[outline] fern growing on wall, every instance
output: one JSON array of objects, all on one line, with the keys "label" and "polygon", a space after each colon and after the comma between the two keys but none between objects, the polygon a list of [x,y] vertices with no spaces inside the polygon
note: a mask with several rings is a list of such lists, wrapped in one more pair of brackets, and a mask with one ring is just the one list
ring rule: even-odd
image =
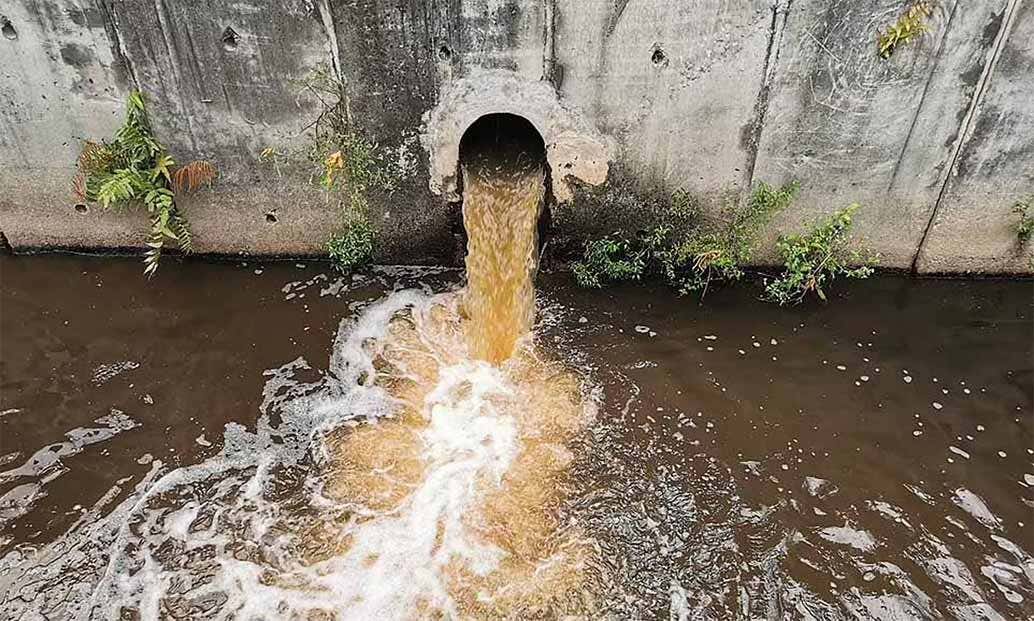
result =
[{"label": "fern growing on wall", "polygon": [[125,120],[112,141],[99,143],[86,141],[77,162],[77,173],[73,179],[73,192],[82,200],[99,204],[103,208],[117,211],[140,207],[147,209],[151,224],[144,261],[144,273],[149,277],[154,275],[167,240],[174,242],[185,252],[192,252],[192,236],[188,221],[177,207],[175,197],[178,192],[190,192],[211,184],[217,173],[215,167],[207,161],[195,161],[179,166],[153,134],[142,93],[134,91],[128,95]]}]

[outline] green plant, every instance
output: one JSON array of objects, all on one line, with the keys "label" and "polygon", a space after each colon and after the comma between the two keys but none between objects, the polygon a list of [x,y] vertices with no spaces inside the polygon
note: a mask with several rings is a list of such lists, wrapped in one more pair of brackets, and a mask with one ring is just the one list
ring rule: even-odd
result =
[{"label": "green plant", "polygon": [[879,34],[877,39],[879,56],[885,59],[890,58],[898,46],[909,43],[929,31],[929,27],[925,20],[933,14],[933,3],[928,0],[917,0],[910,7],[898,20],[895,24],[891,25],[886,32]]},{"label": "green plant", "polygon": [[77,173],[73,179],[73,191],[81,200],[98,203],[105,209],[120,210],[137,206],[145,207],[151,219],[151,230],[146,242],[148,249],[144,257],[144,272],[149,278],[156,272],[166,239],[174,240],[184,252],[192,251],[192,237],[188,222],[174,202],[178,192],[195,190],[212,182],[216,176],[216,169],[207,161],[194,161],[178,167],[163,145],[153,135],[146,109],[144,97],[138,90],[128,95],[125,120],[116,132],[113,141],[100,143],[86,141],[77,162]]},{"label": "green plant", "polygon": [[372,255],[374,247],[374,232],[368,221],[364,218],[358,218],[351,222],[331,238],[327,245],[327,252],[338,268],[342,271],[350,271],[368,263]]},{"label": "green plant", "polygon": [[572,270],[578,284],[587,288],[601,288],[609,283],[640,279],[646,269],[648,256],[647,250],[635,242],[616,232],[603,238],[587,242],[583,259],[573,265]]},{"label": "green plant", "polygon": [[718,224],[710,229],[692,234],[677,248],[675,255],[675,270],[669,272],[669,279],[676,283],[681,293],[700,291],[703,298],[713,280],[732,281],[741,279],[743,274],[742,266],[751,260],[758,235],[774,214],[786,208],[795,198],[799,191],[799,183],[792,181],[777,188],[761,181],[743,206],[730,202],[724,207]]},{"label": "green plant", "polygon": [[778,188],[761,182],[745,203],[727,202],[720,212],[717,222],[706,227],[690,228],[687,223],[697,215],[697,207],[689,195],[680,191],[672,194],[667,222],[630,237],[618,232],[586,243],[584,258],[573,265],[574,275],[579,285],[598,289],[609,283],[638,279],[648,272],[659,273],[682,294],[699,291],[703,298],[712,282],[737,280],[743,276],[742,266],[750,260],[760,231],[775,213],[786,207],[795,198],[799,187],[795,181]]},{"label": "green plant", "polygon": [[823,300],[827,300],[825,290],[832,281],[839,277],[854,278],[866,278],[872,274],[877,261],[877,256],[850,249],[849,233],[852,223],[852,217],[860,205],[853,204],[838,211],[824,221],[816,225],[806,235],[795,235],[781,236],[777,243],[777,249],[784,263],[784,272],[777,278],[765,281],[765,299],[784,305],[800,303],[811,291]]},{"label": "green plant", "polygon": [[1024,200],[1018,201],[1013,207],[1013,212],[1017,215],[1018,219],[1016,226],[1017,237],[1021,244],[1028,242],[1034,235],[1034,195]]},{"label": "green plant", "polygon": [[[380,157],[378,146],[363,135],[352,121],[345,85],[327,65],[319,65],[301,83],[301,87],[320,102],[320,112],[311,125],[313,139],[307,154],[314,167],[313,177],[327,192],[338,191],[345,193],[346,199],[341,201],[342,215],[342,230],[328,242],[328,251],[339,266],[351,268],[365,263],[372,252],[375,237],[369,214],[369,195],[371,191],[392,192],[395,188],[396,175],[392,173],[392,165]],[[275,163],[278,152],[270,147],[263,151],[262,157]]]}]

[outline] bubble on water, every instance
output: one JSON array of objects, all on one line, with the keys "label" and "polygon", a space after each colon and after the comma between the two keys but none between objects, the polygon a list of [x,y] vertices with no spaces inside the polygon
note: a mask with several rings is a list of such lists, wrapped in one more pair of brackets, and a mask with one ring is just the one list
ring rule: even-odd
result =
[{"label": "bubble on water", "polygon": [[996,563],[987,565],[981,567],[981,573],[992,581],[995,586],[1010,603],[1017,604],[1021,603],[1024,599],[1022,595],[1014,590],[1018,585],[1018,574],[1021,574],[1021,570],[1001,563]]},{"label": "bubble on water", "polygon": [[839,371],[846,371],[847,369],[848,368],[844,365],[837,365],[836,368]]},{"label": "bubble on water", "polygon": [[954,453],[963,457],[966,459],[970,459],[970,454],[967,452],[957,447],[953,446],[948,446],[949,450]]},{"label": "bubble on water", "polygon": [[643,334],[649,333],[651,329],[647,326],[643,325],[636,325],[634,328],[635,332]]},{"label": "bubble on water", "polygon": [[91,381],[97,386],[101,385],[122,374],[127,371],[138,369],[140,367],[140,363],[130,360],[126,360],[98,365],[93,371]]},{"label": "bubble on water", "polygon": [[935,401],[931,404],[933,408],[937,410],[941,410],[944,406],[940,403]]}]

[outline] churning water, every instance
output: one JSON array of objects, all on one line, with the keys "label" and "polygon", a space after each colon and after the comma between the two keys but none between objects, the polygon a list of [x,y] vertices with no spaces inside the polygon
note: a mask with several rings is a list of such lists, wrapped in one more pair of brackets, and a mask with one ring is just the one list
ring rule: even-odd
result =
[{"label": "churning water", "polygon": [[[48,552],[56,558],[41,567],[55,583],[49,589],[68,589],[62,615],[90,617],[183,617],[383,619],[525,617],[531,614],[589,614],[594,610],[592,590],[585,582],[585,565],[594,550],[581,532],[562,517],[566,474],[573,459],[569,446],[592,419],[594,408],[574,376],[538,353],[528,335],[535,309],[532,281],[536,267],[536,227],[544,195],[544,173],[540,163],[491,157],[471,161],[465,168],[464,220],[469,236],[466,289],[437,295],[410,290],[392,293],[340,328],[328,370],[316,382],[297,379],[309,366],[300,359],[268,372],[257,430],[228,426],[221,453],[197,465],[167,470],[157,460],[135,494],[107,516],[89,516]],[[81,571],[97,573],[76,585],[59,581]],[[36,571],[26,572],[27,585],[35,581]]]},{"label": "churning water", "polygon": [[[859,284],[860,295],[827,309],[773,310],[735,292],[709,295],[707,310],[647,288],[585,293],[549,277],[535,307],[536,227],[544,192],[542,167],[532,160],[467,162],[464,178],[469,253],[465,288],[441,270],[393,271],[341,279],[290,266],[168,265],[162,289],[132,297],[135,264],[64,258],[5,258],[2,402],[0,406],[0,617],[14,619],[764,619],[1021,619],[1034,615],[1034,560],[1031,556],[1032,493],[1030,295],[1025,283],[917,283],[890,279]],[[247,388],[257,360],[289,361],[264,371],[257,420],[249,416]],[[312,366],[298,351],[317,352],[331,339],[329,363]],[[890,301],[896,306],[893,325],[874,325]],[[206,425],[225,423],[221,440]],[[279,289],[289,273],[307,274]]]}]

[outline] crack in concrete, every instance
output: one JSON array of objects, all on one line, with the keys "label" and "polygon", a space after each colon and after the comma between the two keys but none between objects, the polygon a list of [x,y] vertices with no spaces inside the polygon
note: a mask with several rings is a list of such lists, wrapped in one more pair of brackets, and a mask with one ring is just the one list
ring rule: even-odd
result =
[{"label": "crack in concrete", "polygon": [[945,194],[953,176],[960,156],[969,138],[982,99],[991,82],[991,78],[1014,21],[1017,9],[1023,0],[1008,0],[1005,9],[1005,18],[991,48],[991,53],[978,81],[976,91],[961,125],[958,141],[956,145],[932,211],[911,263],[910,272],[917,275],[919,261],[924,247],[934,223]]},{"label": "crack in concrete", "polygon": [[894,186],[904,157],[918,121],[924,107],[929,89],[937,73],[937,67],[944,49],[944,44],[951,30],[951,24],[955,16],[960,3],[955,1],[944,28],[944,34],[938,42],[934,63],[929,73],[921,96],[907,134],[896,161],[888,186],[888,193]]},{"label": "crack in concrete", "polygon": [[560,86],[558,76],[556,57],[556,0],[543,0],[543,78],[553,84],[554,88],[559,90]]},{"label": "crack in concrete", "polygon": [[137,90],[141,90],[140,84],[133,64],[125,48],[121,33],[116,11],[110,6],[111,2],[104,2],[99,4],[107,30],[113,40],[113,51],[117,56],[125,69],[127,76],[130,81],[132,86]]},{"label": "crack in concrete", "polygon": [[331,64],[335,77],[343,86],[342,96],[345,104],[346,118],[350,124],[352,120],[351,104],[348,92],[348,79],[341,68],[340,49],[333,14],[327,0],[318,0],[317,7],[323,28],[331,49]]},{"label": "crack in concrete", "polygon": [[[775,78],[782,41],[793,0],[787,0],[784,7],[780,1],[772,5],[771,12],[771,18],[769,34],[764,63],[762,69],[762,83],[755,103],[754,118],[751,125],[750,138],[748,147],[750,151],[747,166],[743,176],[748,193],[753,184],[753,179],[757,161],[764,121],[767,112],[772,84]],[[781,24],[778,19],[781,12],[783,17]]]}]

